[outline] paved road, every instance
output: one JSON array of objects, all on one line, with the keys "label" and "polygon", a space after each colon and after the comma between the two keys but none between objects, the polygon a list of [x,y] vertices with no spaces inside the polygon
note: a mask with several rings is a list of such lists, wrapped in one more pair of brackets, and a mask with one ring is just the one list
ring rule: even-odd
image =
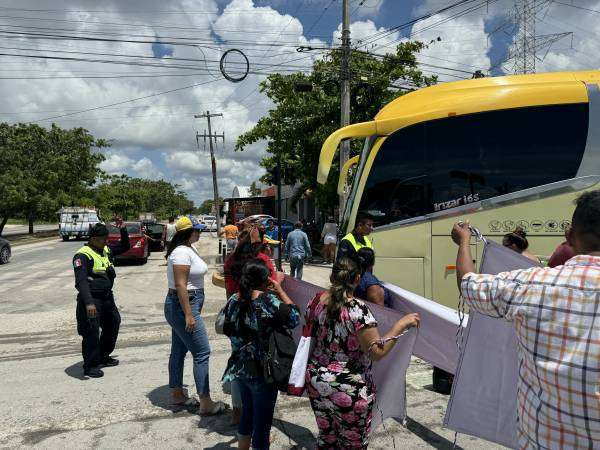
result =
[{"label": "paved road", "polygon": [[13,247],[12,257],[7,265],[0,266],[0,282],[3,300],[0,304],[0,314],[13,313],[21,313],[52,310],[59,306],[64,306],[68,296],[73,302],[73,289],[74,283],[71,262],[73,255],[78,248],[83,245],[84,241],[74,241],[64,242],[59,239],[47,241]]},{"label": "paved road", "polygon": [[[201,418],[185,411],[174,412],[168,403],[167,368],[170,345],[170,330],[164,321],[163,307],[166,279],[162,254],[152,254],[147,266],[119,266],[115,293],[123,321],[116,353],[121,360],[119,367],[106,369],[103,379],[82,379],[80,339],[77,335],[74,317],[75,303],[71,259],[74,252],[82,243],[53,240],[16,247],[10,263],[0,268],[0,405],[0,448],[78,449],[82,448],[129,449],[233,448],[235,432],[227,417]],[[375,431],[369,449],[403,448],[452,449],[453,432],[442,428],[441,424],[448,398],[431,391],[431,367],[415,358],[407,375],[407,405],[409,417],[405,427],[390,419]],[[273,431],[273,448],[313,448],[316,430],[314,416],[306,399],[279,397]],[[210,375],[213,398],[229,402],[229,397],[222,393],[219,381],[231,350],[228,339],[214,333],[214,320],[224,301],[224,291],[211,285],[207,276],[206,298],[202,314],[206,323],[212,348]],[[458,436],[458,449],[493,449],[498,447],[468,436]],[[329,270],[324,267],[306,267],[305,280],[325,285]],[[216,241],[203,234],[199,247],[202,255],[216,254]],[[191,362],[188,357],[184,382],[192,383]]]}]

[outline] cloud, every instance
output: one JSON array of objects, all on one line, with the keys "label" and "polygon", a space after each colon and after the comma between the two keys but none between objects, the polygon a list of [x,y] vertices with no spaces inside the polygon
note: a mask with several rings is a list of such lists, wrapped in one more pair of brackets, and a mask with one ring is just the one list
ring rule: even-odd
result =
[{"label": "cloud", "polygon": [[[100,3],[94,0],[64,0],[59,11],[52,0],[36,0],[35,9],[54,11],[39,16],[53,21],[14,21],[14,25],[65,28],[64,34],[76,34],[145,40],[149,43],[63,40],[15,39],[15,46],[37,51],[22,50],[16,53],[101,59],[153,66],[50,60],[25,60],[14,57],[3,57],[1,69],[2,76],[61,76],[50,80],[1,80],[0,95],[3,99],[1,120],[17,123],[52,118],[38,123],[48,127],[52,121],[65,128],[83,126],[95,136],[114,140],[101,167],[107,172],[166,179],[180,184],[196,202],[213,196],[209,156],[196,150],[195,133],[207,130],[206,119],[195,119],[194,115],[208,110],[223,113],[223,118],[213,118],[213,133],[225,133],[226,141],[217,145],[217,160],[220,184],[229,195],[236,184],[247,185],[259,178],[263,172],[258,163],[265,154],[264,143],[252,145],[242,153],[231,151],[239,134],[251,129],[272,104],[256,87],[270,71],[307,70],[318,54],[298,55],[295,47],[308,44],[325,45],[322,41],[305,39],[301,20],[267,6],[257,6],[252,0],[231,0],[220,11],[218,0],[109,0]],[[253,72],[242,83],[234,84],[222,79],[218,62],[224,50],[240,46],[248,56]],[[3,7],[23,8],[18,0],[8,0]],[[108,104],[112,106],[72,115],[67,114]],[[53,52],[47,50],[105,54],[106,56]],[[176,40],[196,45],[156,44]],[[121,104],[125,99],[144,99]],[[160,96],[155,93],[173,91]],[[102,75],[114,78],[93,78]]]},{"label": "cloud", "polygon": [[133,169],[139,177],[144,178],[156,180],[164,178],[164,174],[159,170],[155,167],[151,160],[145,157],[135,163],[132,167]]},{"label": "cloud", "polygon": [[[363,50],[372,50],[375,48],[382,48],[389,47],[393,52],[393,46],[397,45],[400,38],[400,33],[396,31],[388,33],[386,27],[377,27],[373,21],[369,19],[368,20],[351,22],[350,27],[350,34],[352,45],[358,47]],[[341,45],[341,39],[342,23],[340,23],[332,36],[332,41],[334,45]],[[373,43],[369,43],[376,33],[382,33],[384,36]]]},{"label": "cloud", "polygon": [[113,153],[108,153],[105,160],[100,164],[100,168],[110,174],[125,174],[128,169],[132,168],[136,161],[126,156]]},{"label": "cloud", "polygon": [[153,179],[155,180],[165,178],[164,174],[159,170],[149,158],[143,156],[141,159],[137,160],[129,156],[117,153],[112,150],[104,153],[106,158],[100,165],[101,169],[110,174],[128,174],[132,176],[143,178]]}]

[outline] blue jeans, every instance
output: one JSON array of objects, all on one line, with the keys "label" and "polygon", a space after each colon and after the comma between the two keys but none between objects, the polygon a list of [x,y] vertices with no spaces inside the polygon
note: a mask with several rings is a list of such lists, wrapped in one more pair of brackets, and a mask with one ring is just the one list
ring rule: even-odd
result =
[{"label": "blue jeans", "polygon": [[188,351],[193,355],[193,372],[198,396],[209,396],[209,361],[210,349],[207,332],[202,318],[200,314],[203,306],[204,290],[197,290],[190,293],[189,298],[191,309],[196,322],[193,332],[187,332],[185,328],[185,316],[176,294],[168,294],[165,303],[165,317],[172,329],[171,353],[169,360],[169,388],[183,388],[183,374],[185,357]]},{"label": "blue jeans", "polygon": [[237,378],[236,380],[239,386],[242,400],[242,413],[237,433],[241,436],[251,436],[252,440],[252,448],[258,450],[269,449],[270,442],[270,432],[278,391],[274,384],[270,383],[266,383],[263,379],[255,379]]}]

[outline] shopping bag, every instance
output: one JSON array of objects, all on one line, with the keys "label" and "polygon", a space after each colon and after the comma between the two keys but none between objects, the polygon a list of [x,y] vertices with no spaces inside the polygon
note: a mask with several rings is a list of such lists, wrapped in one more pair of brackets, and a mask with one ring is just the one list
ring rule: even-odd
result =
[{"label": "shopping bag", "polygon": [[293,362],[287,391],[289,395],[296,396],[302,396],[305,390],[305,379],[308,359],[311,351],[312,337],[301,336]]},{"label": "shopping bag", "polygon": [[305,379],[308,360],[313,348],[312,343],[312,325],[313,311],[322,294],[317,294],[309,304],[308,312],[300,339],[298,343],[297,350],[292,364],[287,393],[292,396],[303,396],[305,389]]}]

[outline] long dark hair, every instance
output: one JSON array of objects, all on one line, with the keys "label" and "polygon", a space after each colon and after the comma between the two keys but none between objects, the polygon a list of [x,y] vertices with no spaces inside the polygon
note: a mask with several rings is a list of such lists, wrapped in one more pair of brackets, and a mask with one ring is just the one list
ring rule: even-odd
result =
[{"label": "long dark hair", "polygon": [[181,245],[187,245],[188,242],[194,230],[193,228],[183,230],[179,231],[178,230],[175,234],[169,244],[165,258],[166,260],[175,249],[175,248]]},{"label": "long dark hair", "polygon": [[334,263],[332,273],[330,277],[331,285],[329,291],[330,297],[327,306],[327,317],[329,322],[334,322],[339,318],[341,308],[346,301],[347,294],[352,293],[356,286],[356,278],[361,272],[359,265],[354,261],[346,256]]},{"label": "long dark hair", "polygon": [[263,236],[259,234],[261,242],[252,242],[252,228],[247,228],[241,232],[238,238],[238,242],[233,251],[227,259],[231,262],[231,267],[224,274],[237,280],[241,278],[244,267],[249,261],[255,258],[264,248],[262,242]]},{"label": "long dark hair", "polygon": [[254,242],[252,245],[254,250],[255,256],[259,253],[265,253],[267,247],[264,242],[265,231],[265,227],[263,226],[258,226],[257,228],[259,236],[259,242]]},{"label": "long dark hair", "polygon": [[521,251],[525,251],[529,245],[527,238],[527,234],[522,228],[518,227],[512,232],[505,235],[504,238],[505,242],[509,244],[507,246],[514,245]]},{"label": "long dark hair", "polygon": [[238,238],[238,242],[233,252],[229,256],[228,258],[231,262],[231,268],[224,274],[238,280],[242,277],[242,271],[245,265],[256,257],[259,252],[259,250],[255,244],[252,244],[249,230],[245,229],[240,234]]},{"label": "long dark hair", "polygon": [[252,291],[264,287],[268,281],[270,273],[264,261],[257,259],[252,259],[246,263],[242,270],[242,275],[241,275],[239,291],[240,299],[249,302],[251,298]]}]

